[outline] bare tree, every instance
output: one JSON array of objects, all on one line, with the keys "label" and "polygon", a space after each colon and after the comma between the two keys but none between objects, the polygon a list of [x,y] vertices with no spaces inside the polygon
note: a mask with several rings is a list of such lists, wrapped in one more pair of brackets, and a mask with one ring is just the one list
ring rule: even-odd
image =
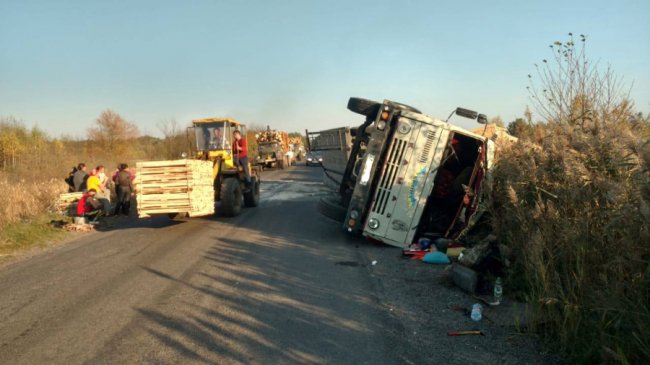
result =
[{"label": "bare tree", "polygon": [[179,158],[183,152],[188,152],[189,143],[185,132],[179,125],[175,119],[167,119],[169,120],[164,120],[157,123],[158,128],[164,136],[163,145],[163,153],[165,158]]},{"label": "bare tree", "polygon": [[[589,125],[597,128],[600,123],[615,121],[630,112],[633,103],[629,102],[629,91],[624,89],[623,79],[615,75],[610,66],[601,71],[598,62],[591,61],[586,54],[586,35],[580,34],[579,45],[576,45],[573,34],[569,33],[569,40],[564,43],[557,41],[550,45],[553,56],[552,60],[542,59],[542,65],[535,64],[536,76],[528,75],[529,81],[528,92],[534,107],[543,118],[549,121],[572,124]],[[610,120],[602,119],[606,114]]]},{"label": "bare tree", "polygon": [[127,121],[117,113],[107,108],[96,120],[96,126],[88,129],[88,138],[92,143],[93,151],[97,148],[117,156],[124,156],[128,153],[129,147],[129,143],[139,136],[139,132],[137,126],[133,123]]}]

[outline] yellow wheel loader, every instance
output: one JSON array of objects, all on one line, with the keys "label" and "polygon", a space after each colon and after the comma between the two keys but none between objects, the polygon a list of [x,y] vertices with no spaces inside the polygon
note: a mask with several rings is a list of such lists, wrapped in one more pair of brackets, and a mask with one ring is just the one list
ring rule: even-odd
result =
[{"label": "yellow wheel loader", "polygon": [[192,126],[188,131],[188,137],[194,135],[196,150],[194,159],[213,161],[213,169],[215,201],[220,201],[220,213],[226,216],[236,216],[241,212],[242,198],[246,207],[255,207],[259,204],[260,185],[259,170],[251,168],[250,162],[247,166],[251,176],[251,183],[247,187],[245,183],[245,174],[242,166],[238,166],[232,147],[235,142],[233,136],[234,130],[239,130],[243,139],[246,139],[246,133],[245,126],[232,118],[206,118],[192,121]]}]

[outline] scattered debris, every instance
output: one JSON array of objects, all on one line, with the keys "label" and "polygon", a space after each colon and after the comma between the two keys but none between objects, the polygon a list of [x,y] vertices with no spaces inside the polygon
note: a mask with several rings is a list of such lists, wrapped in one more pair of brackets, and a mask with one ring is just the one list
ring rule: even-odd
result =
[{"label": "scattered debris", "polygon": [[472,267],[483,261],[488,255],[490,251],[490,247],[492,243],[496,242],[497,236],[490,234],[473,247],[465,249],[462,253],[463,254],[458,256],[458,261],[465,266]]},{"label": "scattered debris", "polygon": [[72,232],[89,232],[94,230],[94,226],[90,224],[82,224],[68,223],[61,227],[65,230]]},{"label": "scattered debris", "polygon": [[450,259],[447,255],[443,253],[438,251],[433,251],[435,252],[430,252],[425,255],[422,259],[423,262],[433,264],[448,264],[450,263]]},{"label": "scattered debris", "polygon": [[477,335],[484,336],[484,333],[481,331],[475,330],[472,330],[468,331],[451,331],[447,332],[447,335],[450,336],[458,336],[473,335]]},{"label": "scattered debris", "polygon": [[359,263],[355,261],[338,261],[340,262],[336,262],[335,265],[342,266],[356,267],[359,266]]},{"label": "scattered debris", "polygon": [[473,270],[467,267],[458,264],[454,264],[451,270],[452,272],[452,279],[453,283],[462,289],[470,293],[475,293],[478,281],[478,277],[477,273]]},{"label": "scattered debris", "polygon": [[471,315],[470,313],[470,315],[472,320],[476,322],[480,321],[482,318],[482,308],[484,308],[480,305],[482,304],[476,303],[472,305]]}]

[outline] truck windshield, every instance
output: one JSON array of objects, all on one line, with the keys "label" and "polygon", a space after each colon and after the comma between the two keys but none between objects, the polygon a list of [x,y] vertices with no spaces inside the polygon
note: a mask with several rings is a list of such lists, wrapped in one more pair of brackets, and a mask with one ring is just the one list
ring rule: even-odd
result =
[{"label": "truck windshield", "polygon": [[225,122],[216,122],[214,123],[210,123],[199,125],[195,128],[197,148],[199,150],[219,150],[230,149],[229,136],[229,132]]},{"label": "truck windshield", "polygon": [[260,143],[258,146],[258,150],[263,153],[271,153],[276,151],[279,149],[279,145],[277,142],[271,143],[266,142],[268,143]]}]

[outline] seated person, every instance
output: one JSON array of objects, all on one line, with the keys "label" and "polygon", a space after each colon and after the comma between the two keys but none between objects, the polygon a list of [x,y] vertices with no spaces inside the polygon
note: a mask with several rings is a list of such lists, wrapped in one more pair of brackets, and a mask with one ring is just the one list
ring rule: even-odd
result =
[{"label": "seated person", "polygon": [[85,193],[83,195],[77,204],[77,217],[83,217],[92,222],[94,222],[98,219],[101,214],[102,210],[102,205],[100,201],[95,198],[96,190],[91,188]]},{"label": "seated person", "polygon": [[209,149],[213,150],[217,150],[230,149],[230,146],[227,140],[224,139],[223,129],[220,127],[216,127],[213,131],[209,144]]}]

